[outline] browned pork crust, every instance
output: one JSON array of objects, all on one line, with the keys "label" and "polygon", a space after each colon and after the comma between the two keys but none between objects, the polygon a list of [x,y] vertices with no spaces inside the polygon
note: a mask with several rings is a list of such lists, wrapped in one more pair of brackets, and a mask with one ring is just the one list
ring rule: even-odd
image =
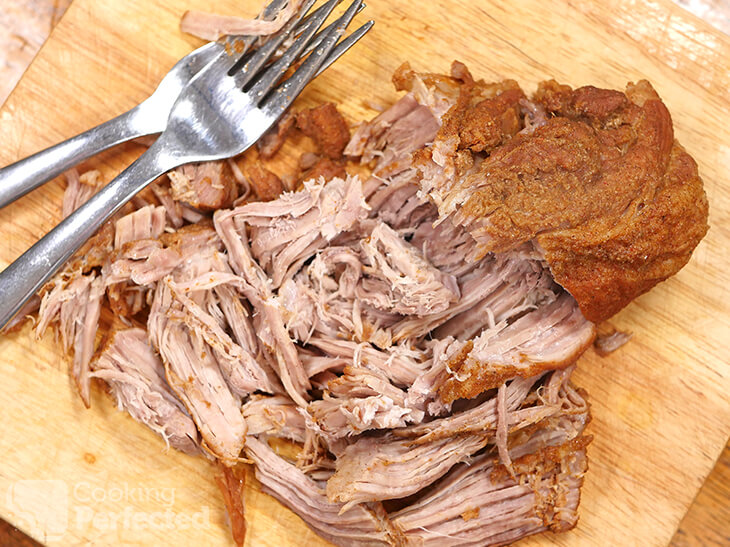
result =
[{"label": "browned pork crust", "polygon": [[[610,317],[634,299],[682,268],[707,230],[708,205],[696,164],[674,137],[671,117],[665,105],[647,81],[629,84],[624,92],[586,86],[574,90],[551,80],[541,83],[530,105],[547,115],[535,125],[517,133],[512,114],[521,97],[516,90],[507,90],[474,105],[474,95],[482,94],[486,84],[465,82],[460,87],[458,98],[443,118],[443,124],[432,146],[417,156],[422,176],[421,184],[438,206],[441,217],[451,216],[457,224],[465,226],[477,242],[481,253],[504,252],[531,240],[542,251],[556,281],[576,298],[585,317],[595,323]],[[489,152],[487,156],[474,154],[481,151]]]},{"label": "browned pork crust", "polygon": [[302,110],[296,116],[297,127],[306,135],[314,140],[322,154],[331,159],[336,159],[340,158],[350,138],[350,133],[346,122],[333,103],[325,103],[315,108]]}]

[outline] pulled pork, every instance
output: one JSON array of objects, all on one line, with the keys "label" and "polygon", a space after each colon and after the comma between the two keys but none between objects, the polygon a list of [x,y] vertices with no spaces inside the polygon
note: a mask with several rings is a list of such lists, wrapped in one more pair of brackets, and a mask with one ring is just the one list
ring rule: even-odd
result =
[{"label": "pulled pork", "polygon": [[228,16],[192,10],[185,12],[180,25],[182,31],[206,40],[217,40],[223,36],[264,36],[276,33],[297,13],[302,4],[302,0],[289,0],[284,7],[271,17],[264,17],[260,16],[255,19],[247,19],[236,16]]},{"label": "pulled pork", "polygon": [[315,108],[302,110],[296,115],[296,126],[306,135],[313,138],[321,154],[331,159],[337,159],[341,156],[350,138],[350,133],[346,122],[333,103],[325,103]]},{"label": "pulled pork", "polygon": [[212,211],[222,208],[230,207],[238,196],[238,185],[228,162],[224,161],[206,162],[185,165],[169,173],[168,176],[171,182],[172,197],[202,211]]},{"label": "pulled pork", "polygon": [[[547,530],[562,532],[575,526],[589,438],[584,430],[591,418],[586,394],[570,382],[576,361],[596,338],[595,324],[682,267],[706,229],[707,204],[694,162],[674,139],[668,112],[648,82],[631,83],[624,92],[543,83],[529,99],[514,80],[492,83],[475,80],[463,64],[454,62],[450,76],[416,73],[404,64],[393,77],[404,97],[350,135],[347,125],[332,103],[287,116],[262,146],[262,157],[273,156],[293,124],[314,140],[320,153],[302,156],[298,168],[305,177],[299,191],[282,193],[283,182],[257,162],[243,176],[236,163],[214,162],[185,167],[170,174],[171,188],[156,184],[149,204],[109,223],[43,292],[36,333],[54,323],[64,349],[73,355],[71,371],[88,406],[90,377],[106,381],[118,405],[177,449],[214,458],[224,465],[222,486],[237,543],[244,542],[243,481],[238,462],[251,461],[262,488],[298,514],[318,534],[338,545],[499,545]],[[143,327],[114,330],[93,359],[101,308],[105,295],[114,311]],[[82,184],[94,177],[71,176],[64,210],[79,206],[92,192]],[[246,23],[235,30],[269,32],[298,9],[291,1],[275,20]],[[185,23],[212,37],[238,21],[205,21],[189,14]],[[343,154],[373,168],[367,178],[348,175]],[[295,442],[297,453],[289,458],[268,443]],[[620,334],[598,344],[610,352],[628,339]],[[247,202],[249,183],[260,200]],[[247,191],[234,205],[240,183]]]}]

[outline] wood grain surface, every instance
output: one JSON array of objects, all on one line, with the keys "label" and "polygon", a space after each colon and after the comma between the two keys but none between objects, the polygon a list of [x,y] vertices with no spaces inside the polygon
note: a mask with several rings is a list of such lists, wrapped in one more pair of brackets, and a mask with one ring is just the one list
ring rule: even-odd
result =
[{"label": "wood grain surface", "polygon": [[730,545],[730,443],[725,448],[720,458],[681,523],[671,543],[671,547],[692,547],[697,545],[708,546],[725,546]]},{"label": "wood grain surface", "polygon": [[[536,0],[510,6],[486,2],[454,10],[451,2],[393,3],[371,0],[367,15],[377,20],[376,29],[357,50],[335,66],[302,97],[301,104],[335,99],[352,121],[373,115],[366,104],[392,101],[389,74],[404,59],[421,69],[446,70],[452,57],[466,61],[477,75],[488,78],[516,77],[529,90],[541,79],[553,76],[567,83],[623,87],[626,81],[648,76],[673,111],[676,135],[698,160],[711,203],[711,230],[688,267],[610,321],[635,335],[631,344],[604,360],[590,353],[582,360],[575,380],[592,394],[594,421],[589,431],[597,437],[589,451],[592,468],[586,479],[579,526],[568,535],[530,539],[525,544],[542,545],[553,539],[562,545],[615,544],[666,545],[728,438],[729,430],[727,340],[729,319],[724,304],[728,283],[728,189],[724,172],[730,153],[727,125],[730,40],[666,1],[576,4],[560,1],[547,6]],[[114,542],[201,543],[229,543],[223,510],[208,463],[178,454],[162,454],[159,439],[116,410],[101,391],[94,391],[92,411],[85,411],[74,394],[51,336],[33,342],[26,331],[0,342],[0,406],[4,423],[0,446],[4,455],[0,476],[0,514],[45,543]],[[199,0],[158,3],[75,0],[69,12],[0,112],[1,164],[5,164],[120,113],[142,99],[177,58],[198,44],[178,32],[179,15],[190,6],[240,13],[240,2]],[[9,262],[58,220],[62,184],[52,184],[0,213],[0,268]],[[247,493],[250,545],[318,545],[321,541],[287,510],[258,492],[254,483]],[[112,176],[139,151],[129,145],[103,155],[92,163]],[[258,3],[248,0],[242,10],[254,13]]]},{"label": "wood grain surface", "polygon": [[730,34],[730,3],[725,0],[673,0],[674,2],[717,29],[727,34]]}]

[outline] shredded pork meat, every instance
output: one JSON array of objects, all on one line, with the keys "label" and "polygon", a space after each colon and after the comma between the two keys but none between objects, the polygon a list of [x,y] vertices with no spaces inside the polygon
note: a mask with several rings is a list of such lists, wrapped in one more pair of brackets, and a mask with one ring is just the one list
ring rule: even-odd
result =
[{"label": "shredded pork meat", "polygon": [[264,36],[273,34],[280,30],[294,15],[302,4],[302,0],[289,0],[283,9],[276,13],[274,17],[270,19],[265,18],[247,19],[237,16],[221,15],[192,10],[185,12],[180,25],[182,31],[206,40],[216,40],[224,36]]},{"label": "shredded pork meat", "polygon": [[171,190],[173,198],[201,211],[212,211],[222,208],[230,207],[238,196],[238,184],[229,163],[225,161],[218,161],[191,164],[185,165],[167,174],[171,183]]},{"label": "shredded pork meat", "polygon": [[[570,381],[577,359],[596,339],[595,323],[683,265],[705,229],[706,203],[694,162],[673,139],[669,114],[652,88],[643,81],[622,92],[544,82],[530,99],[513,80],[492,83],[476,80],[462,63],[454,62],[450,76],[418,73],[405,64],[394,74],[395,87],[406,94],[372,120],[359,125],[353,135],[333,103],[288,114],[260,144],[261,159],[273,157],[294,125],[314,141],[319,153],[300,157],[296,174],[278,177],[259,160],[200,163],[175,170],[123,214],[110,221],[41,293],[36,335],[54,325],[84,403],[89,406],[91,377],[106,383],[118,406],[183,453],[207,455],[223,464],[221,484],[236,542],[245,540],[242,461],[252,461],[261,487],[299,515],[318,534],[338,545],[502,545],[545,530],[566,531],[575,525],[589,437],[584,431],[591,418],[586,394]],[[265,35],[276,31],[299,10],[300,2],[290,0],[279,13],[252,21],[187,12],[182,28],[205,38],[228,34]],[[71,174],[64,200],[64,216],[84,202],[99,184],[99,173]],[[134,327],[113,330],[95,353],[103,303]],[[625,343],[629,336],[619,332],[596,343],[606,353]],[[372,171],[363,178],[348,173],[357,158]],[[296,444],[295,455],[273,449],[269,442]]]},{"label": "shredded pork meat", "polygon": [[71,169],[66,173],[67,185],[63,200],[62,209],[62,216],[65,218],[91,198],[101,185],[101,173],[96,170],[91,170],[79,175],[76,169]]},{"label": "shredded pork meat", "polygon": [[116,331],[97,359],[93,362],[91,377],[102,379],[108,384],[120,410],[124,409],[136,420],[146,425],[161,436],[172,447],[190,454],[197,454],[199,450],[199,435],[194,423],[180,401],[175,395],[165,380],[164,366],[149,344],[146,331],[138,328]]}]

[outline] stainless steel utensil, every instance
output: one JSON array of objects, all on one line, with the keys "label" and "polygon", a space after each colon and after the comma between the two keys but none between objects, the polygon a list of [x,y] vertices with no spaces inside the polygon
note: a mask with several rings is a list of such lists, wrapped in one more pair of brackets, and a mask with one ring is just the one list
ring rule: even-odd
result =
[{"label": "stainless steel utensil", "polygon": [[100,125],[58,144],[30,156],[6,167],[0,169],[0,209],[86,159],[113,146],[138,137],[162,132],[166,126],[169,113],[180,92],[199,71],[223,51],[223,44],[211,42],[197,49],[178,61],[162,80],[157,88],[150,97],[130,110]]},{"label": "stainless steel utensil", "polygon": [[[245,36],[229,36],[218,42],[208,43],[185,56],[167,73],[151,96],[130,110],[100,125],[67,140],[0,169],[0,208],[4,207],[81,162],[115,145],[143,136],[161,133],[165,129],[170,111],[181,91],[199,71],[224,51],[230,51],[244,45],[242,53],[258,38]],[[273,0],[260,15],[263,19],[272,19],[288,0]],[[308,49],[315,47],[326,29],[309,44]],[[299,24],[306,24],[306,17]]]},{"label": "stainless steel utensil", "polygon": [[0,328],[10,320],[24,304],[73,254],[107,220],[137,193],[158,177],[174,168],[187,163],[223,159],[242,153],[259,139],[276,121],[311,80],[357,42],[374,25],[371,20],[338,44],[339,39],[361,6],[363,0],[355,0],[340,18],[324,32],[317,46],[287,80],[279,84],[279,80],[303,52],[319,28],[340,0],[331,0],[315,11],[302,26],[298,37],[278,60],[261,69],[293,30],[303,14],[310,9],[315,0],[308,0],[301,12],[263,46],[247,58],[240,69],[231,71],[239,64],[225,52],[220,54],[196,75],[180,93],[170,112],[166,128],[159,138],[142,156],[110,183],[34,245],[0,274]]}]

